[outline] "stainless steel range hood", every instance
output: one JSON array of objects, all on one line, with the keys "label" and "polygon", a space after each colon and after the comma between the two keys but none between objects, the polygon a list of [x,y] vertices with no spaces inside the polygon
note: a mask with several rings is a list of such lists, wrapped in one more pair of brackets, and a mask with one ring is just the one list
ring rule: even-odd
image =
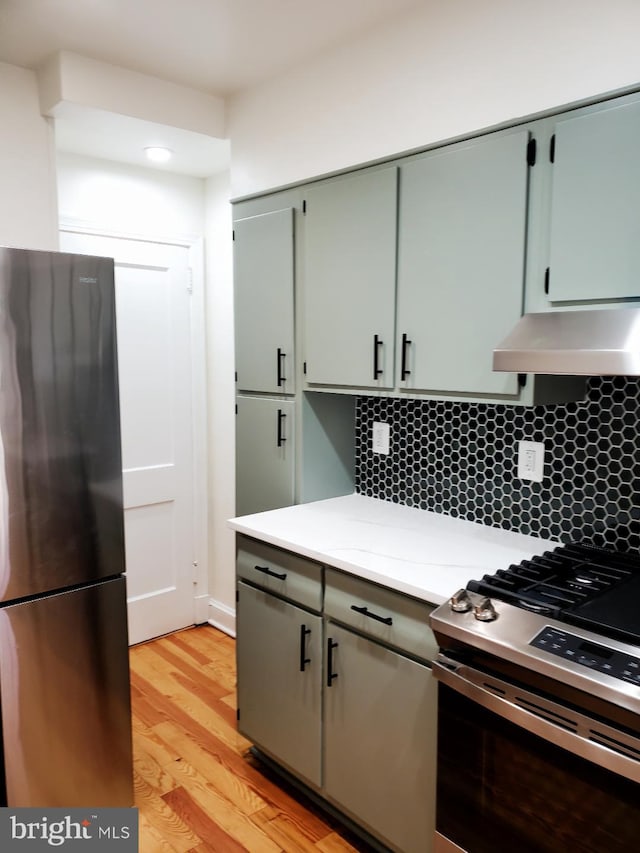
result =
[{"label": "stainless steel range hood", "polygon": [[562,311],[526,314],[494,351],[493,371],[563,375],[640,375],[640,307],[600,310]]}]

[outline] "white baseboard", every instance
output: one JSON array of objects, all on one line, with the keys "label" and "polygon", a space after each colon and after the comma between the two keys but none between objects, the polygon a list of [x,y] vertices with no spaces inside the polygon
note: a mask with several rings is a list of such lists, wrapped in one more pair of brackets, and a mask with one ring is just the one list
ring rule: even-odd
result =
[{"label": "white baseboard", "polygon": [[209,598],[208,607],[208,618],[205,620],[212,626],[235,638],[236,636],[236,615],[235,610],[220,602]]}]

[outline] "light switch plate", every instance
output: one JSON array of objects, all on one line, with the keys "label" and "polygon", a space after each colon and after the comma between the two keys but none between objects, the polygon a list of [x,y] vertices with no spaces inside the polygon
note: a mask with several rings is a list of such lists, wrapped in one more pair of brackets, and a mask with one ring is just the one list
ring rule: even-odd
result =
[{"label": "light switch plate", "polygon": [[385,454],[389,454],[390,450],[390,426],[388,423],[374,422],[372,430],[372,450],[374,453]]},{"label": "light switch plate", "polygon": [[518,467],[517,476],[521,479],[536,482],[542,482],[543,478],[545,447],[544,443],[525,440],[521,440],[518,444]]}]

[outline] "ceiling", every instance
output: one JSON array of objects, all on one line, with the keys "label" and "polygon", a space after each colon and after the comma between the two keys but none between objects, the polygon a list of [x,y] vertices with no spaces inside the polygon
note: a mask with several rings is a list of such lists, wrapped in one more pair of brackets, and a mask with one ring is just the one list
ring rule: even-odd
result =
[{"label": "ceiling", "polygon": [[[425,0],[80,0],[0,0],[0,61],[33,69],[61,49],[213,94],[226,97],[287,71],[335,48],[371,28],[381,26]],[[179,156],[165,170],[201,176],[214,173],[228,165],[228,142],[175,130],[169,140],[169,129],[107,113],[78,109],[57,120],[56,133],[58,149],[144,165],[141,150],[151,136],[167,136],[166,144]]]},{"label": "ceiling", "polygon": [[[67,103],[55,113],[55,138],[58,151],[70,153],[199,178],[204,178],[228,170],[230,163],[230,144],[228,140],[215,138],[202,134],[88,107]],[[154,165],[146,159],[145,147],[166,147],[173,153],[170,162]]]},{"label": "ceiling", "polygon": [[397,16],[422,0],[0,0],[0,60],[32,69],[57,50],[65,50],[168,80],[216,95],[226,96],[290,69],[362,32]]}]

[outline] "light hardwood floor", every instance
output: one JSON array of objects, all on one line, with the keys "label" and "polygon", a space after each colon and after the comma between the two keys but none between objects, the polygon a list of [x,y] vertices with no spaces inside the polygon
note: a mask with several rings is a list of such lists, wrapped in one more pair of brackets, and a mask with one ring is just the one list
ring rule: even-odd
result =
[{"label": "light hardwood floor", "polygon": [[236,730],[235,640],[209,626],[200,626],[133,647],[130,651],[132,692],[135,804],[139,809],[140,831],[139,853],[188,853],[235,853],[239,851],[266,853],[309,851],[339,853],[370,850],[295,791],[276,783],[275,777],[248,753],[249,743]]}]

